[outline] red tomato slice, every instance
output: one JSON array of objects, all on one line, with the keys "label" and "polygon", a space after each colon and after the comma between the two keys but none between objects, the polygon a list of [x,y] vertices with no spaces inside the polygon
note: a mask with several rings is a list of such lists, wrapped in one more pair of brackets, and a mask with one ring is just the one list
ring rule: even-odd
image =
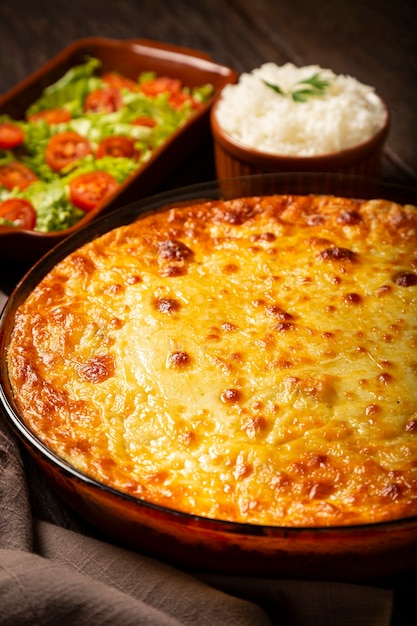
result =
[{"label": "red tomato slice", "polygon": [[0,149],[7,150],[11,149],[20,145],[24,142],[25,136],[23,129],[17,125],[10,122],[5,122],[0,124]]},{"label": "red tomato slice", "polygon": [[114,88],[110,88],[98,89],[91,92],[87,95],[84,104],[84,109],[86,112],[109,113],[119,110],[123,104],[121,95],[119,90]]},{"label": "red tomato slice", "polygon": [[17,188],[22,190],[29,186],[32,183],[38,180],[38,178],[32,170],[20,162],[14,161],[0,165],[0,184],[10,190]]},{"label": "red tomato slice", "polygon": [[116,72],[107,72],[102,75],[102,79],[108,87],[120,90],[121,89],[127,89],[131,91],[138,91],[138,84],[132,80]]},{"label": "red tomato slice", "polygon": [[106,156],[118,157],[137,158],[140,152],[135,149],[135,143],[133,139],[119,135],[113,135],[103,139],[98,146],[96,153],[96,157],[99,158]]},{"label": "red tomato slice", "polygon": [[173,93],[170,95],[168,100],[171,106],[175,109],[181,109],[185,103],[190,103],[193,108],[198,108],[199,105],[190,95],[180,92],[176,93]]},{"label": "red tomato slice", "polygon": [[116,190],[118,186],[116,179],[110,174],[104,171],[98,170],[78,175],[71,180],[69,184],[70,192],[70,201],[76,206],[84,211],[89,212]]},{"label": "red tomato slice", "polygon": [[40,111],[32,115],[28,118],[30,122],[35,122],[39,120],[45,120],[49,124],[54,124],[63,123],[71,120],[71,115],[69,111],[64,108],[57,108],[53,109],[48,109]]},{"label": "red tomato slice", "polygon": [[32,204],[28,200],[17,198],[10,198],[0,203],[0,217],[12,222],[17,227],[23,229],[32,230],[35,226],[37,217],[36,212]]},{"label": "red tomato slice", "polygon": [[52,136],[47,145],[45,153],[45,159],[47,164],[55,171],[59,171],[74,162],[75,162],[91,153],[92,151],[89,141],[85,138],[77,133],[72,131],[66,131]]},{"label": "red tomato slice", "polygon": [[131,122],[134,126],[135,125],[150,127],[155,127],[157,124],[156,120],[149,116],[139,116],[139,117],[135,119]]},{"label": "red tomato slice", "polygon": [[180,80],[162,76],[144,82],[140,84],[140,90],[144,93],[149,96],[155,96],[161,93],[167,92],[172,93],[177,93],[181,91],[182,84]]}]

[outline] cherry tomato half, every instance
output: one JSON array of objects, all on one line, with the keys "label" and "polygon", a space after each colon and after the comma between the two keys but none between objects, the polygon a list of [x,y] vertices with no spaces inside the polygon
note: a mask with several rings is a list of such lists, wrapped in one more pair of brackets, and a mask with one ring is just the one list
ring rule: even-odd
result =
[{"label": "cherry tomato half", "polygon": [[182,92],[176,92],[178,93],[173,93],[169,95],[168,101],[172,108],[177,109],[181,109],[186,103],[190,103],[193,108],[198,108],[199,104],[189,95]]},{"label": "cherry tomato half", "polygon": [[127,89],[131,91],[138,91],[138,85],[132,80],[116,72],[107,72],[102,75],[102,79],[108,87],[120,90],[121,89]]},{"label": "cherry tomato half", "polygon": [[33,114],[28,117],[29,121],[34,122],[39,120],[43,120],[50,124],[54,124],[63,123],[71,120],[71,114],[67,109],[63,108],[56,108],[54,109],[46,109]]},{"label": "cherry tomato half", "polygon": [[22,190],[29,186],[32,183],[38,180],[38,178],[34,172],[28,167],[21,163],[16,161],[14,161],[0,165],[0,184],[10,190],[17,188]]},{"label": "cherry tomato half", "polygon": [[132,121],[131,124],[141,126],[151,127],[151,128],[156,126],[157,124],[156,120],[153,118],[149,116],[139,116]]},{"label": "cherry tomato half", "polygon": [[113,135],[103,139],[98,146],[96,153],[96,157],[99,158],[106,156],[118,157],[137,158],[140,152],[135,149],[135,143],[133,139],[120,135]]},{"label": "cherry tomato half", "polygon": [[89,93],[86,98],[84,104],[84,109],[86,112],[105,113],[110,113],[119,110],[123,104],[121,95],[119,90],[114,88],[108,88],[98,89]]},{"label": "cherry tomato half", "polygon": [[88,172],[75,177],[69,182],[70,194],[70,201],[76,206],[84,211],[89,212],[116,190],[118,186],[116,179],[110,174],[104,171],[96,170],[97,171]]},{"label": "cherry tomato half", "polygon": [[84,137],[73,131],[64,131],[64,132],[53,135],[46,146],[45,157],[46,163],[55,171],[59,171],[91,153],[92,151],[89,141]]},{"label": "cherry tomato half", "polygon": [[0,124],[0,149],[7,150],[11,149],[18,146],[22,144],[25,138],[25,135],[23,129],[17,125],[10,122],[5,122]]},{"label": "cherry tomato half", "polygon": [[149,96],[155,96],[161,93],[167,92],[172,93],[177,93],[181,91],[182,84],[179,79],[175,79],[163,76],[161,76],[156,78],[145,81],[140,84],[140,90],[145,94]]},{"label": "cherry tomato half", "polygon": [[0,203],[0,217],[12,222],[17,227],[23,229],[32,230],[35,226],[37,217],[36,212],[32,204],[27,200],[19,198],[10,198]]}]

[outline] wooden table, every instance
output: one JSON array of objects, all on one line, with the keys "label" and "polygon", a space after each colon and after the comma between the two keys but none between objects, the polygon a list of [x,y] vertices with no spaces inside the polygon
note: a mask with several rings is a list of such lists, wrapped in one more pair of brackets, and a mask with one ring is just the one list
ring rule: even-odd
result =
[{"label": "wooden table", "polygon": [[[385,181],[417,186],[417,5],[409,0],[368,0],[364,2],[355,0],[169,0],[0,0],[0,93],[4,93],[67,45],[80,37],[101,36],[124,39],[144,38],[171,43],[204,51],[216,61],[235,68],[238,72],[249,71],[268,60],[280,64],[291,61],[298,65],[317,64],[354,77],[375,87],[388,104],[393,119],[384,157],[382,175]],[[161,184],[161,190],[215,178],[211,140],[201,146]],[[26,269],[18,264],[2,262],[0,266],[0,307]],[[36,480],[33,494],[35,505],[47,516],[62,524],[69,524],[66,512],[55,507],[36,491]],[[399,598],[417,582],[405,577],[395,583]],[[396,624],[406,624],[402,609],[398,608],[394,617]]]}]

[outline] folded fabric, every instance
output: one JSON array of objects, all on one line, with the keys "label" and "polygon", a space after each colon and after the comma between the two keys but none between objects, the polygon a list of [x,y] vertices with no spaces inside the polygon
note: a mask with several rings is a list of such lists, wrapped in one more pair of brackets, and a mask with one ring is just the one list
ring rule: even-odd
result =
[{"label": "folded fabric", "polygon": [[[45,510],[44,520],[39,521],[32,513],[33,503],[28,485],[27,472],[36,470],[24,464],[18,441],[0,415],[0,463],[2,479],[0,485],[0,623],[4,626],[47,625],[108,626],[112,625],[211,626],[391,626],[393,591],[362,585],[326,582],[271,580],[208,574],[189,574],[169,565],[86,534],[74,515],[74,530],[50,522],[51,512]],[[42,501],[52,507],[66,507],[42,482]]]}]

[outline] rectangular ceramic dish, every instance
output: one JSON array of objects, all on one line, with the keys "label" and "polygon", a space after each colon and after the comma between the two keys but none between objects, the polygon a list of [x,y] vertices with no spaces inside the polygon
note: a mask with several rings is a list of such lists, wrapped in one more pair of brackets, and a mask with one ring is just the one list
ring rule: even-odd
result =
[{"label": "rectangular ceramic dish", "polygon": [[146,40],[119,40],[97,37],[79,39],[64,49],[40,68],[6,93],[0,97],[0,114],[6,114],[16,119],[22,118],[26,110],[41,94],[46,87],[56,81],[68,70],[75,65],[85,62],[86,56],[100,59],[102,72],[115,71],[135,80],[142,71],[150,71],[180,79],[185,86],[194,87],[210,83],[213,87],[213,94],[186,123],[171,135],[165,143],[155,150],[150,159],[132,176],[123,183],[109,201],[87,214],[73,227],[61,231],[45,233],[0,226],[0,256],[24,262],[33,262],[64,238],[94,219],[99,215],[144,197],[150,193],[158,191],[158,182],[178,165],[198,144],[205,134],[209,132],[209,110],[224,85],[237,80],[237,74],[233,69],[216,63],[205,53],[168,44]]}]

